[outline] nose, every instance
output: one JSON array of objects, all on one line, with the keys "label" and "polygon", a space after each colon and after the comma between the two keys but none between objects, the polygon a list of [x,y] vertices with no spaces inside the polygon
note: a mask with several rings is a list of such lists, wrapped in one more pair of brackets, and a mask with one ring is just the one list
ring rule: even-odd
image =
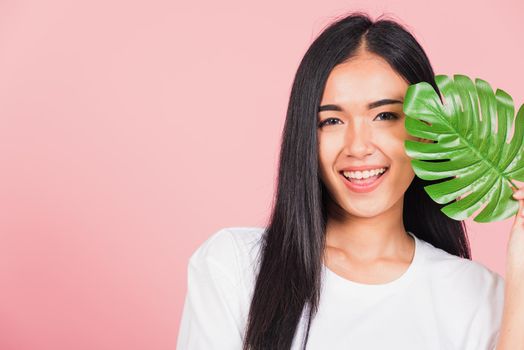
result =
[{"label": "nose", "polygon": [[354,120],[348,123],[348,126],[346,130],[344,142],[344,151],[348,156],[352,156],[358,158],[363,158],[373,153],[374,147],[372,141],[372,131],[371,127],[367,124],[366,120]]}]

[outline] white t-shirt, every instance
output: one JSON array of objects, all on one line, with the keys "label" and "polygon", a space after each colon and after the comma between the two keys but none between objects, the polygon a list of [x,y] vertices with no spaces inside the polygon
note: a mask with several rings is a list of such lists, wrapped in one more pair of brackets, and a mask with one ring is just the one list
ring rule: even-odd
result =
[{"label": "white t-shirt", "polygon": [[[336,274],[323,265],[321,297],[318,312],[312,322],[306,350],[342,349],[379,350],[389,349],[415,350],[494,350],[499,333],[504,299],[504,279],[480,263],[452,255],[418,238],[409,232],[415,239],[416,244],[413,260],[402,276],[386,284],[364,284],[351,281]],[[264,228],[252,227],[232,227],[219,230],[204,242],[191,256],[188,268],[188,286],[177,343],[177,350],[233,350],[242,348],[242,342],[258,267],[258,254]],[[305,318],[302,318],[291,349],[300,349],[305,329]]]}]

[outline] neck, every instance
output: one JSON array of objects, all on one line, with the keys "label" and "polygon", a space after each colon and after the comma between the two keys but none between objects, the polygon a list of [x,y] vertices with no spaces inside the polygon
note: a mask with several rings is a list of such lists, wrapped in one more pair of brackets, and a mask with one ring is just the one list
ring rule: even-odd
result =
[{"label": "neck", "polygon": [[403,198],[397,202],[397,203],[387,210],[373,217],[362,217],[350,215],[339,208],[330,208],[326,229],[326,246],[342,250],[349,259],[362,262],[373,262],[386,259],[403,260],[411,255],[412,248],[414,243],[412,238],[407,233],[404,226],[402,217],[403,209]]}]

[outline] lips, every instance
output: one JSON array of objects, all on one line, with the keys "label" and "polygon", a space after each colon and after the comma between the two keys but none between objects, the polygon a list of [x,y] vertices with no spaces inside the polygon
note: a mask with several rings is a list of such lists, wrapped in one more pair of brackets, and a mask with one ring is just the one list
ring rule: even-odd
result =
[{"label": "lips", "polygon": [[386,170],[386,171],[378,176],[373,182],[369,183],[363,183],[352,182],[346,178],[343,174],[343,172],[340,172],[340,174],[346,187],[353,192],[358,193],[364,193],[372,191],[379,186],[381,182],[382,182],[384,177],[388,172],[389,168],[385,166]]}]

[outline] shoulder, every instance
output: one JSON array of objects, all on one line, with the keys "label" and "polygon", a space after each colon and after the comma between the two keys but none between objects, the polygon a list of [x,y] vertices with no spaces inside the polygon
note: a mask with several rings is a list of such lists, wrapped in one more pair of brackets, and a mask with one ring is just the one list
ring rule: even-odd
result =
[{"label": "shoulder", "polygon": [[427,242],[421,241],[425,254],[425,265],[438,275],[443,275],[449,278],[458,278],[465,279],[464,281],[470,284],[477,285],[481,284],[482,285],[488,282],[498,282],[503,281],[502,276],[479,262],[454,255],[447,252],[442,249],[438,248]]},{"label": "shoulder", "polygon": [[189,269],[201,269],[211,270],[217,274],[221,275],[233,281],[238,281],[242,276],[252,271],[246,269],[253,267],[257,261],[260,248],[263,236],[264,228],[260,227],[227,227],[218,230],[212,234],[194,251],[189,260]]},{"label": "shoulder", "polygon": [[453,255],[424,241],[423,249],[426,253],[425,275],[429,285],[429,291],[432,296],[433,307],[439,319],[445,320],[442,324],[442,328],[448,336],[449,341],[454,344],[453,348],[468,349],[494,349],[497,341],[502,319],[504,304],[505,283],[503,277],[479,262]]},{"label": "shoulder", "polygon": [[264,230],[260,228],[232,227],[221,229],[211,234],[204,242],[200,244],[190,257],[187,272],[187,292],[180,327],[177,349],[240,349],[242,345],[242,333],[247,322],[251,298],[251,284],[254,277],[250,272],[252,251],[256,252],[257,245]]},{"label": "shoulder", "polygon": [[422,241],[422,245],[424,250],[424,267],[428,277],[432,282],[435,287],[442,286],[442,290],[447,290],[449,294],[447,300],[454,300],[464,306],[469,306],[475,308],[484,302],[491,302],[497,304],[498,306],[502,305],[504,289],[504,278],[499,274],[479,262],[456,256],[434,246],[428,242]]}]

